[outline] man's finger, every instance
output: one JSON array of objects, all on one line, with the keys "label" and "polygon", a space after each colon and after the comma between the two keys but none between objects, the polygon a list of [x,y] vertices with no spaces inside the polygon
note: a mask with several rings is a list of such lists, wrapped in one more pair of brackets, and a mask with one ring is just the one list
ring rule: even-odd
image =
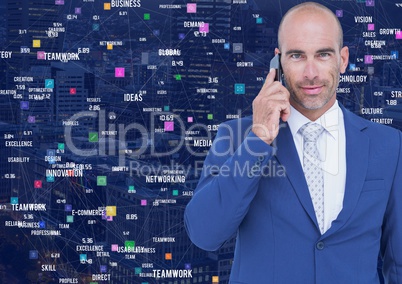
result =
[{"label": "man's finger", "polygon": [[287,121],[290,116],[291,112],[290,114],[290,104],[288,103],[286,108],[281,111],[281,119],[285,122]]},{"label": "man's finger", "polygon": [[268,74],[266,78],[265,84],[263,85],[267,86],[271,85],[274,81],[276,72],[276,69],[272,68],[271,68],[269,73]]}]

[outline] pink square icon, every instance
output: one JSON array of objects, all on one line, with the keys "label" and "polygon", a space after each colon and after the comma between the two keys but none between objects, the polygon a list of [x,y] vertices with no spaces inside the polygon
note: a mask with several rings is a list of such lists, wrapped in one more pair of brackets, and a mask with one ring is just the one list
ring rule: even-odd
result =
[{"label": "pink square icon", "polygon": [[395,37],[397,39],[402,39],[402,31],[397,31]]},{"label": "pink square icon", "polygon": [[187,122],[192,123],[193,121],[193,117],[188,117],[187,120]]},{"label": "pink square icon", "polygon": [[125,68],[120,67],[116,67],[115,70],[115,77],[125,77]]},{"label": "pink square icon", "polygon": [[40,180],[35,180],[34,183],[34,188],[42,188],[42,181]]},{"label": "pink square icon", "polygon": [[118,244],[112,244],[111,247],[111,251],[115,252],[118,251]]},{"label": "pink square icon", "polygon": [[174,131],[174,123],[171,121],[167,121],[165,122],[164,123],[164,130],[167,131]]},{"label": "pink square icon", "polygon": [[37,59],[40,60],[45,60],[45,51],[38,51],[37,54]]},{"label": "pink square icon", "polygon": [[364,59],[364,63],[367,64],[373,64],[373,56],[371,55],[365,55]]},{"label": "pink square icon", "polygon": [[201,24],[199,28],[199,32],[209,33],[209,23],[205,23]]},{"label": "pink square icon", "polygon": [[375,29],[375,24],[368,24],[368,30],[370,31],[374,31]]},{"label": "pink square icon", "polygon": [[146,206],[147,204],[147,200],[141,200],[141,206]]},{"label": "pink square icon", "polygon": [[187,13],[196,13],[197,11],[197,4],[195,3],[188,3],[187,6]]}]

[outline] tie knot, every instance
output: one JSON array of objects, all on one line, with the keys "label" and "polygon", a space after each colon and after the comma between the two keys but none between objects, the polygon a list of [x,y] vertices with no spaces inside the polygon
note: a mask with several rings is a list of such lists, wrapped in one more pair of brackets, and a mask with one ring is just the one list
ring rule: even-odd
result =
[{"label": "tie knot", "polygon": [[316,142],[318,138],[324,130],[324,129],[321,125],[316,123],[308,122],[300,128],[300,132],[306,142]]}]

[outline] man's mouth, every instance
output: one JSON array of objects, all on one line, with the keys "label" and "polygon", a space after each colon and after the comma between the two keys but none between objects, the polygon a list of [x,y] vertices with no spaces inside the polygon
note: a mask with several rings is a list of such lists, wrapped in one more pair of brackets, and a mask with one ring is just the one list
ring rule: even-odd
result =
[{"label": "man's mouth", "polygon": [[302,89],[304,93],[311,95],[315,95],[319,94],[322,90],[323,86],[321,85],[313,85],[311,86],[302,86],[301,89]]}]

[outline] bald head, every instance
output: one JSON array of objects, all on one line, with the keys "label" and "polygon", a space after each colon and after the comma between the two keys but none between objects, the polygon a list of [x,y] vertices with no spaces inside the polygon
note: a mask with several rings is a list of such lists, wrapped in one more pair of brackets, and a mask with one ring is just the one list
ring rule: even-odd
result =
[{"label": "bald head", "polygon": [[[293,17],[301,14],[308,15],[312,17],[325,14],[326,18],[330,19],[337,27],[337,35],[339,43],[339,49],[343,48],[343,31],[340,23],[338,19],[334,13],[326,7],[320,4],[313,2],[306,2],[300,4],[293,7],[289,10],[287,12],[283,17],[279,26],[278,35],[278,46],[280,50],[282,45],[283,39],[283,26]],[[298,27],[293,27],[296,28]]]}]

